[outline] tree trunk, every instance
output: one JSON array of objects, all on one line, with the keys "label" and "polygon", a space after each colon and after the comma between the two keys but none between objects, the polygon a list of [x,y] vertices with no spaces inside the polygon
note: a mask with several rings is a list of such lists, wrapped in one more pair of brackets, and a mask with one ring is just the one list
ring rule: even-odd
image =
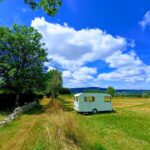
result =
[{"label": "tree trunk", "polygon": [[53,107],[54,103],[54,90],[51,90],[51,97],[50,106]]},{"label": "tree trunk", "polygon": [[53,104],[54,98],[54,91],[52,91],[51,94],[51,100]]}]

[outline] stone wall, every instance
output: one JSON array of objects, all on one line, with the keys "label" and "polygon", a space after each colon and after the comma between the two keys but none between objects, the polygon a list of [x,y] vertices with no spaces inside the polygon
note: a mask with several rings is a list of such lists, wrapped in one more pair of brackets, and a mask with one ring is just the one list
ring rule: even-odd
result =
[{"label": "stone wall", "polygon": [[37,102],[33,102],[26,104],[23,106],[15,108],[13,112],[9,115],[8,114],[8,118],[7,116],[3,121],[0,121],[0,126],[2,126],[10,122],[15,119],[16,119],[16,117],[20,114],[29,110],[36,106],[37,106]]}]

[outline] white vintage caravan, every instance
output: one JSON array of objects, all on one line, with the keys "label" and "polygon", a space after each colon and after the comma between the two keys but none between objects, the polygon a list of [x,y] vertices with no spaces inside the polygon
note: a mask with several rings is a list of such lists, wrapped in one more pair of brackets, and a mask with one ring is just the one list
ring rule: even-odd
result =
[{"label": "white vintage caravan", "polygon": [[97,113],[99,111],[113,111],[111,99],[111,95],[103,93],[79,93],[74,95],[74,109],[79,112],[86,112],[84,113],[88,112]]}]

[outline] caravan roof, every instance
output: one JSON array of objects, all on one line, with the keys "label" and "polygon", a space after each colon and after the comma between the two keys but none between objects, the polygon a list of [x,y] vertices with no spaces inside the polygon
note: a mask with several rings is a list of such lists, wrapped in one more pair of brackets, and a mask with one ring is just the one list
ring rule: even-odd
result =
[{"label": "caravan roof", "polygon": [[111,95],[106,93],[78,93],[73,96],[76,96],[87,95],[88,96],[92,95],[95,96],[93,95],[98,96],[107,96],[111,97]]}]

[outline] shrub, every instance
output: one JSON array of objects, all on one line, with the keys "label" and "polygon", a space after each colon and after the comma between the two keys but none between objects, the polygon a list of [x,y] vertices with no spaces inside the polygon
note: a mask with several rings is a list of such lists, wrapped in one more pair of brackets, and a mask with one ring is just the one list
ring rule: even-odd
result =
[{"label": "shrub", "polygon": [[113,96],[115,95],[115,91],[114,87],[110,86],[107,88],[107,93]]},{"label": "shrub", "polygon": [[[0,111],[12,111],[15,107],[16,98],[16,94],[0,94]],[[25,104],[26,103],[32,102],[37,100],[43,97],[42,95],[30,94],[21,94],[19,100],[19,105],[21,106]]]}]

